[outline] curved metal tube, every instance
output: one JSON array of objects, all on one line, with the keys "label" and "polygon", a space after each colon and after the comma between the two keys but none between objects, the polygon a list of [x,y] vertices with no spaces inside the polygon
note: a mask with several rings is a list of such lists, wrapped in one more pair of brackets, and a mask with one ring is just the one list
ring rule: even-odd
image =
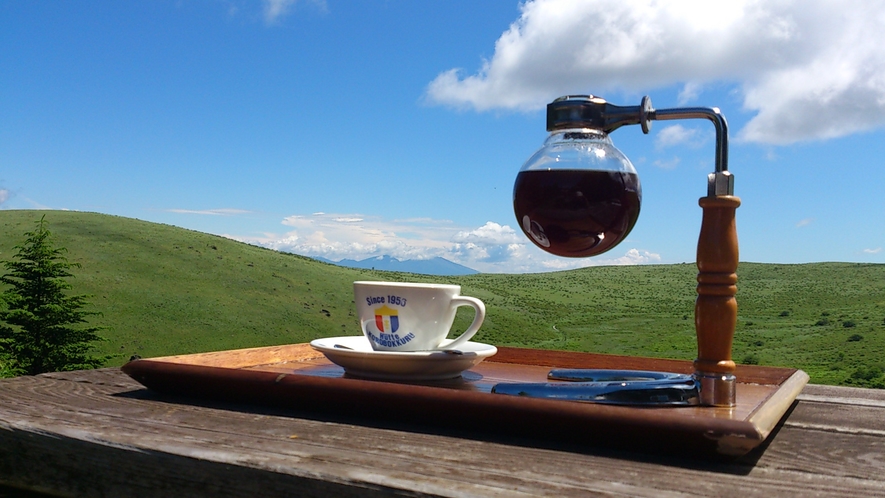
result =
[{"label": "curved metal tube", "polygon": [[648,134],[651,120],[708,119],[713,123],[716,133],[715,173],[726,173],[728,164],[727,122],[718,108],[691,107],[685,108],[654,109],[649,96],[644,96],[638,106],[616,106],[599,97],[592,95],[567,95],[556,99],[547,106],[547,131],[578,127],[588,127],[602,130],[608,134],[622,126],[640,124],[643,132]]},{"label": "curved metal tube", "polygon": [[648,119],[656,120],[699,119],[709,119],[713,124],[716,131],[715,172],[720,173],[728,171],[727,123],[719,108],[681,108],[659,109],[650,111]]}]

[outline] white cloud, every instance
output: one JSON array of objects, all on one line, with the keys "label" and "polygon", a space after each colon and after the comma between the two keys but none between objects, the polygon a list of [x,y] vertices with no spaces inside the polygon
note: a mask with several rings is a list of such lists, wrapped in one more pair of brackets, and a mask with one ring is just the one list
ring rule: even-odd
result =
[{"label": "white cloud", "polygon": [[296,0],[264,0],[264,17],[266,22],[271,23],[275,22],[287,13],[290,8],[296,3]]},{"label": "white cloud", "polygon": [[250,211],[230,208],[221,208],[219,209],[196,210],[180,209],[167,209],[166,211],[174,213],[183,214],[214,215],[212,216],[231,216],[250,213]]},{"label": "white cloud", "polygon": [[451,239],[453,243],[449,250],[449,255],[447,259],[457,259],[473,261],[477,263],[498,264],[505,264],[521,258],[523,253],[525,240],[521,239],[511,227],[489,221],[483,226],[473,230],[465,230],[457,232]]},{"label": "white cloud", "polygon": [[[274,24],[287,15],[298,2],[298,0],[264,0],[264,6],[263,11],[264,19],[267,24]],[[325,0],[312,0],[308,2],[314,4],[319,10],[323,12],[327,11],[327,5]]]},{"label": "white cloud", "polygon": [[265,239],[258,242],[267,247],[305,255],[322,257],[336,261],[342,259],[364,259],[369,257],[387,255],[402,259],[425,259],[442,255],[447,249],[448,241],[458,230],[450,221],[418,220],[386,220],[377,216],[350,214],[314,213],[310,215],[295,215],[285,218],[282,223],[294,230],[283,237]]},{"label": "white cloud", "polygon": [[494,55],[473,75],[454,68],[443,72],[427,86],[427,99],[441,104],[485,110],[496,108],[525,110],[538,109],[557,96],[569,93],[588,92],[643,91],[676,84],[684,84],[680,101],[695,99],[705,83],[728,83],[736,87],[746,109],[757,113],[737,136],[748,141],[776,144],[840,136],[885,125],[885,46],[880,39],[885,27],[885,11],[881,0],[856,0],[848,8],[842,0],[682,0],[674,3],[651,0],[533,0],[521,5],[521,16],[496,41]]},{"label": "white cloud", "polygon": [[674,156],[673,158],[666,160],[660,159],[653,161],[653,165],[659,168],[666,170],[673,170],[678,166],[681,161],[679,157]]},{"label": "white cloud", "polygon": [[691,147],[696,148],[700,146],[702,142],[698,129],[694,128],[687,128],[678,124],[664,127],[655,135],[655,146],[662,149],[676,146],[687,145]]},{"label": "white cloud", "polygon": [[796,225],[797,228],[807,226],[813,223],[814,219],[812,218],[807,218],[800,220]]},{"label": "white cloud", "polygon": [[545,271],[557,271],[596,266],[622,266],[660,263],[662,260],[661,255],[644,250],[633,248],[626,250],[623,256],[617,257],[605,257],[583,258],[578,259],[564,258],[546,259],[540,262]]},{"label": "white cloud", "polygon": [[9,190],[0,188],[0,204],[2,204],[6,202],[10,197],[10,192]]},{"label": "white cloud", "polygon": [[877,254],[881,252],[882,252],[882,247],[878,247],[874,249],[864,249],[863,252],[867,254]]},{"label": "white cloud", "polygon": [[456,242],[460,242],[502,245],[522,242],[519,238],[514,230],[508,226],[503,226],[497,223],[489,221],[484,225],[474,230],[466,231],[460,231],[452,238]]},{"label": "white cloud", "polygon": [[689,82],[684,85],[677,98],[678,105],[683,106],[696,100],[699,96],[702,90],[702,86],[700,84],[693,82]]},{"label": "white cloud", "polygon": [[656,263],[660,263],[662,259],[660,255],[646,251],[641,251],[637,249],[629,249],[622,257],[612,260],[611,264],[622,265],[632,265]]},{"label": "white cloud", "polygon": [[509,226],[490,221],[477,228],[459,227],[450,221],[424,218],[389,220],[376,216],[356,214],[315,213],[308,215],[293,215],[285,218],[282,223],[291,231],[283,234],[266,234],[262,238],[229,237],[277,250],[337,261],[344,259],[360,260],[387,255],[400,259],[426,259],[441,257],[483,272],[496,273],[519,273],[553,271],[600,265],[646,264],[660,261],[660,255],[630,248],[623,256],[610,259],[592,258],[559,258],[548,254],[530,244],[522,235]]}]

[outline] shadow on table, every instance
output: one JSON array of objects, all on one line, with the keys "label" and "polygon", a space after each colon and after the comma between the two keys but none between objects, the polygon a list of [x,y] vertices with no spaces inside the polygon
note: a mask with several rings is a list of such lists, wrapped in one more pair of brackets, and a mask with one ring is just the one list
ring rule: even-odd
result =
[{"label": "shadow on table", "polygon": [[585,434],[562,433],[554,427],[536,427],[530,435],[524,430],[513,430],[528,424],[472,427],[466,423],[457,423],[461,418],[450,414],[451,423],[418,423],[411,420],[375,414],[357,416],[342,414],[340,410],[295,408],[286,406],[277,406],[156,392],[146,388],[114,395],[119,397],[262,415],[303,419],[430,435],[467,439],[498,444],[554,450],[650,463],[696,470],[746,476],[755,466],[796,406],[795,401],[764,442],[743,456],[733,457],[707,452],[699,454],[685,451],[678,441],[664,438],[652,442],[628,433],[593,434],[593,428],[589,427]]}]

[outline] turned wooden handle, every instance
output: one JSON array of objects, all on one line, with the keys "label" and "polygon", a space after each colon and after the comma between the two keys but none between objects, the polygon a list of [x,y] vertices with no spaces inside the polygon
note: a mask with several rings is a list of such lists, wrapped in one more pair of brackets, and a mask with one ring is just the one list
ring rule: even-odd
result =
[{"label": "turned wooden handle", "polygon": [[698,281],[695,311],[695,322],[698,346],[698,355],[694,363],[696,371],[714,374],[732,374],[736,366],[731,355],[737,315],[737,303],[735,296],[737,289],[738,244],[735,222],[735,210],[740,204],[740,198],[733,196],[703,197],[698,201],[703,210],[703,216],[697,251]]}]

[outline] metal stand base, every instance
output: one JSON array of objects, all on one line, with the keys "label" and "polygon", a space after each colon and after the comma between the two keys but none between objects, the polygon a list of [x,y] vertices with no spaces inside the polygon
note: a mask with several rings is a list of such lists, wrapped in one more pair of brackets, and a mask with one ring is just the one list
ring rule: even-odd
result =
[{"label": "metal stand base", "polygon": [[707,406],[732,407],[736,405],[736,377],[732,374],[711,373],[699,371],[695,373],[695,378],[699,385],[699,401],[701,405]]}]

